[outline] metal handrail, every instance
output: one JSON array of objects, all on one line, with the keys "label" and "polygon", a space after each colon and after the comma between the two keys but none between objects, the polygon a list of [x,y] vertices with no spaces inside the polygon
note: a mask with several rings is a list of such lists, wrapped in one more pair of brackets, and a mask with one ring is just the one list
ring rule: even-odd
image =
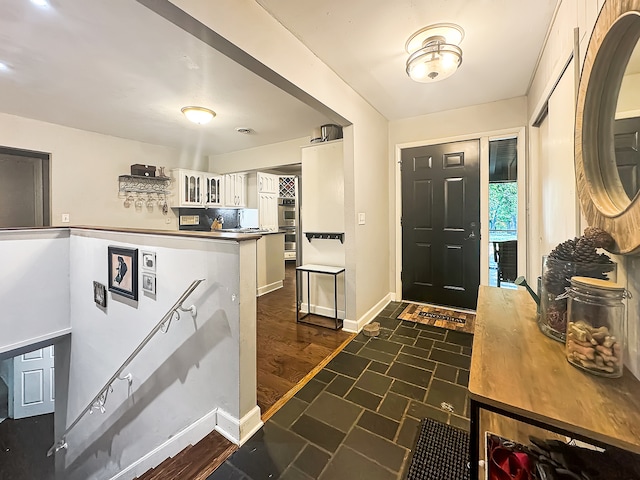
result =
[{"label": "metal handrail", "polygon": [[121,378],[121,375],[124,370],[158,331],[168,332],[173,316],[177,315],[179,321],[180,315],[179,311],[190,312],[194,318],[197,314],[197,310],[194,304],[188,308],[184,308],[182,304],[204,279],[194,280],[191,284],[138,346],[116,371],[104,386],[82,411],[65,431],[60,438],[47,452],[48,457],[62,449],[66,449],[68,446],[66,442],[66,436],[79,422],[87,412],[92,413],[94,409],[98,409],[102,413],[106,412],[104,406],[107,400],[108,394],[113,391],[112,384],[117,380],[127,380],[130,388],[132,383],[132,376],[130,373]]}]

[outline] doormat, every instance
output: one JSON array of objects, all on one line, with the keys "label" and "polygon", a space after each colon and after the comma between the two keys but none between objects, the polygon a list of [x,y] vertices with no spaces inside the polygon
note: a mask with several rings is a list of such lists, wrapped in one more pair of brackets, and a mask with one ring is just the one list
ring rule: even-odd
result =
[{"label": "doormat", "polygon": [[407,474],[406,480],[470,480],[470,472],[468,467],[469,459],[469,433],[426,417],[422,422]]},{"label": "doormat", "polygon": [[398,317],[400,319],[447,329],[470,333],[474,333],[475,312],[459,311],[450,309],[443,307],[438,307],[427,305],[409,304]]}]

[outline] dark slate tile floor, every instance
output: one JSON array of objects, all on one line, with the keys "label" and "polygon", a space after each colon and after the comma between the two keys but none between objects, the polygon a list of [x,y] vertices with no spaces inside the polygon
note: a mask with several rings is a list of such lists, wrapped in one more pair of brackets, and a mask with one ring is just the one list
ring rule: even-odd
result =
[{"label": "dark slate tile floor", "polygon": [[409,460],[421,419],[427,417],[469,430],[467,386],[469,375],[472,335],[395,319],[408,304],[391,301],[376,319],[381,325],[381,335],[372,338],[359,334],[322,370],[274,415],[263,428],[211,475],[207,480],[339,480],[343,479],[398,480],[403,476],[405,466]]}]

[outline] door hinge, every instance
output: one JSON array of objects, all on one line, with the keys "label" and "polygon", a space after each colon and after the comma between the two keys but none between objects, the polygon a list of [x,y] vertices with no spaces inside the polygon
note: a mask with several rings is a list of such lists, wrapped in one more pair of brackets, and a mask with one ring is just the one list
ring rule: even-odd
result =
[{"label": "door hinge", "polygon": [[400,221],[401,227],[403,224],[403,216],[402,218],[401,216]]},{"label": "door hinge", "polygon": [[402,171],[402,160],[400,160],[396,163],[398,163],[401,171]]}]

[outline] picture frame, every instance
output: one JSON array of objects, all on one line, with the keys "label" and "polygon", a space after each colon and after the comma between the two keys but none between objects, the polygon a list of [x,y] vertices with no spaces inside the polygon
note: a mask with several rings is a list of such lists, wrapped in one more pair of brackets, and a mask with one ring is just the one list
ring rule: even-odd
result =
[{"label": "picture frame", "polygon": [[133,300],[138,300],[138,249],[127,248],[112,246],[108,246],[108,290],[114,293]]},{"label": "picture frame", "polygon": [[94,302],[99,306],[105,308],[107,304],[106,286],[99,282],[93,280],[93,286]]},{"label": "picture frame", "polygon": [[141,262],[142,270],[152,272],[156,272],[156,253],[151,251],[141,251]]},{"label": "picture frame", "polygon": [[146,272],[142,271],[142,291],[155,295],[156,293],[156,275],[151,273]]}]

